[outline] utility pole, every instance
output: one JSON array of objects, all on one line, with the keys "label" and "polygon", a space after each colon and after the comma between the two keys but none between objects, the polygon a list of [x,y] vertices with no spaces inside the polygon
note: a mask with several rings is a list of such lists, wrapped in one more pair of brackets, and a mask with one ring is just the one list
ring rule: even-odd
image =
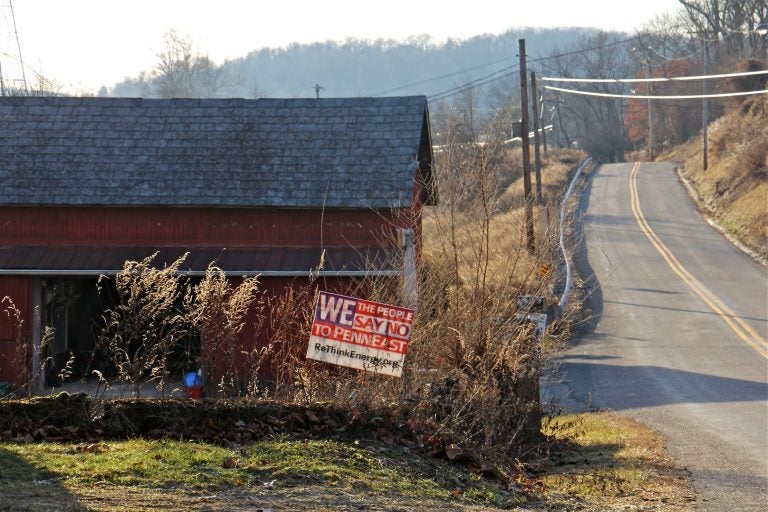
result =
[{"label": "utility pole", "polygon": [[546,126],[546,120],[544,116],[545,108],[545,103],[544,99],[543,94],[539,97],[540,101],[539,120],[540,120],[542,140],[543,146],[543,152],[546,157],[547,154],[547,149]]},{"label": "utility pole", "polygon": [[317,82],[314,87],[316,94],[316,98],[319,99],[320,97],[320,91],[324,89],[324,87],[320,86]]},{"label": "utility pole", "polygon": [[562,143],[558,146],[556,145],[557,138],[553,137],[554,141],[552,146],[569,148],[571,147],[571,141],[565,128],[563,124],[560,108],[560,104],[564,102],[561,100],[557,100],[554,102],[555,108],[555,112],[558,119],[558,123],[560,130]]},{"label": "utility pole", "polygon": [[[647,101],[648,119],[648,147],[649,161],[654,161],[654,146],[653,127],[652,104],[650,97]],[[646,55],[647,72],[649,97],[653,92],[650,80],[652,77],[652,69],[650,60],[650,56]]]},{"label": "utility pole", "polygon": [[532,111],[533,115],[534,145],[534,164],[536,180],[536,204],[541,205],[542,203],[541,168],[540,143],[540,136],[539,129],[540,125],[539,120],[539,114],[537,90],[536,75],[534,71],[531,71],[531,94],[533,107]]},{"label": "utility pole", "polygon": [[530,158],[528,109],[527,70],[525,44],[525,39],[519,39],[519,58],[520,62],[519,69],[520,74],[521,102],[521,117],[523,164],[524,198],[525,217],[527,246],[529,253],[533,254],[535,251],[535,240],[533,214],[533,200],[531,191]]},{"label": "utility pole", "polygon": [[[709,115],[708,100],[706,96],[707,92],[707,80],[702,80],[703,95],[702,116],[703,157],[703,170],[708,170],[708,121]],[[708,42],[705,34],[704,45],[704,71],[703,75],[706,76],[708,72]]]}]

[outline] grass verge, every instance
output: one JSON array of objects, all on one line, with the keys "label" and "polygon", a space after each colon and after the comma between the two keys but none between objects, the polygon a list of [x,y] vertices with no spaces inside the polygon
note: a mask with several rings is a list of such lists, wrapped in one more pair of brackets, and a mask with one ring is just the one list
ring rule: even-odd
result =
[{"label": "grass verge", "polygon": [[549,421],[544,432],[551,438],[547,459],[534,465],[500,469],[506,478],[487,479],[488,469],[425,456],[414,448],[396,443],[358,441],[300,440],[279,437],[245,446],[227,448],[203,443],[141,439],[80,444],[64,443],[0,443],[0,509],[5,510],[290,510],[513,510],[521,508],[528,510],[688,510],[694,499],[686,472],[675,467],[664,451],[661,438],[641,425],[618,415],[602,413],[557,417]]}]

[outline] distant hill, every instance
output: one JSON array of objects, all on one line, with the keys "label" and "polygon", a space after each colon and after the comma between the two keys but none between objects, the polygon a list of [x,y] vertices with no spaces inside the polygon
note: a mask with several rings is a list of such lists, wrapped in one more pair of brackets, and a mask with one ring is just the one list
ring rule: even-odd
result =
[{"label": "distant hill", "polygon": [[[497,35],[481,35],[463,40],[451,40],[438,44],[427,36],[412,37],[404,41],[384,40],[367,41],[351,39],[341,43],[329,41],[310,44],[292,44],[284,48],[265,48],[253,50],[248,55],[225,62],[219,68],[226,78],[227,86],[215,94],[224,97],[315,97],[317,84],[320,96],[331,97],[406,95],[420,94],[435,96],[472,81],[487,82],[491,86],[504,76],[517,69],[518,39],[525,38],[528,58],[543,56],[599,31],[587,28],[519,28]],[[153,97],[152,69],[115,85],[108,91],[111,96]]]}]

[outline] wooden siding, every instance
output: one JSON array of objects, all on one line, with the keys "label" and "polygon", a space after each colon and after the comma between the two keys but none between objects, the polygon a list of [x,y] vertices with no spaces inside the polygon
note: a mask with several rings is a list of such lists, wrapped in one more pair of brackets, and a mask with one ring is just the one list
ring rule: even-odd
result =
[{"label": "wooden siding", "polygon": [[0,210],[0,244],[7,246],[22,245],[69,246],[160,246],[213,247],[218,246],[241,247],[297,247],[321,246],[321,237],[323,246],[368,246],[380,243],[384,232],[392,223],[403,225],[396,220],[400,210],[375,211],[370,210],[267,210],[192,208],[110,208],[88,207],[26,207],[2,206]]},{"label": "wooden siding", "polygon": [[[24,368],[16,368],[13,364],[21,348],[17,342],[18,329],[12,315],[5,314],[9,304],[6,299],[0,308],[0,381],[16,381],[25,370]],[[23,322],[22,334],[29,339],[31,335],[32,309],[32,278],[26,277],[16,277],[0,276],[0,299],[7,297],[19,308]]]},{"label": "wooden siding", "polygon": [[[309,326],[301,324],[305,314],[310,316],[315,306],[314,302],[317,292],[321,290],[360,297],[370,297],[370,283],[362,279],[334,278],[322,278],[311,282],[305,278],[266,278],[260,280],[260,290],[270,298],[270,304],[273,308],[282,302],[282,306],[292,302],[285,300],[289,291],[293,291],[292,310],[281,310],[289,319],[270,318],[268,312],[265,320],[260,317],[266,312],[252,307],[245,321],[245,327],[238,340],[234,340],[226,349],[235,355],[234,368],[241,378],[247,378],[250,371],[254,370],[255,355],[272,341],[272,356],[267,357],[258,368],[258,376],[268,382],[287,379],[289,369],[281,367],[280,363],[305,359],[309,339]],[[221,377],[221,367],[211,369],[211,375],[215,380]],[[398,278],[387,278],[391,286],[398,286]],[[239,278],[231,278],[234,287],[241,283]],[[280,335],[275,339],[275,329],[280,329]],[[208,348],[203,340],[203,352]]]}]

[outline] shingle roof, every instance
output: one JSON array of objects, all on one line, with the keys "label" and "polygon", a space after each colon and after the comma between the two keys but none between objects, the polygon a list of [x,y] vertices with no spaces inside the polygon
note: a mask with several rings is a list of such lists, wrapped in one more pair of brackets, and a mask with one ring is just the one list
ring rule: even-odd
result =
[{"label": "shingle roof", "polygon": [[411,206],[418,154],[420,173],[430,175],[431,155],[426,97],[408,97],[321,99],[181,99],[18,97],[0,97],[0,204],[51,205],[219,206],[384,208]]}]

